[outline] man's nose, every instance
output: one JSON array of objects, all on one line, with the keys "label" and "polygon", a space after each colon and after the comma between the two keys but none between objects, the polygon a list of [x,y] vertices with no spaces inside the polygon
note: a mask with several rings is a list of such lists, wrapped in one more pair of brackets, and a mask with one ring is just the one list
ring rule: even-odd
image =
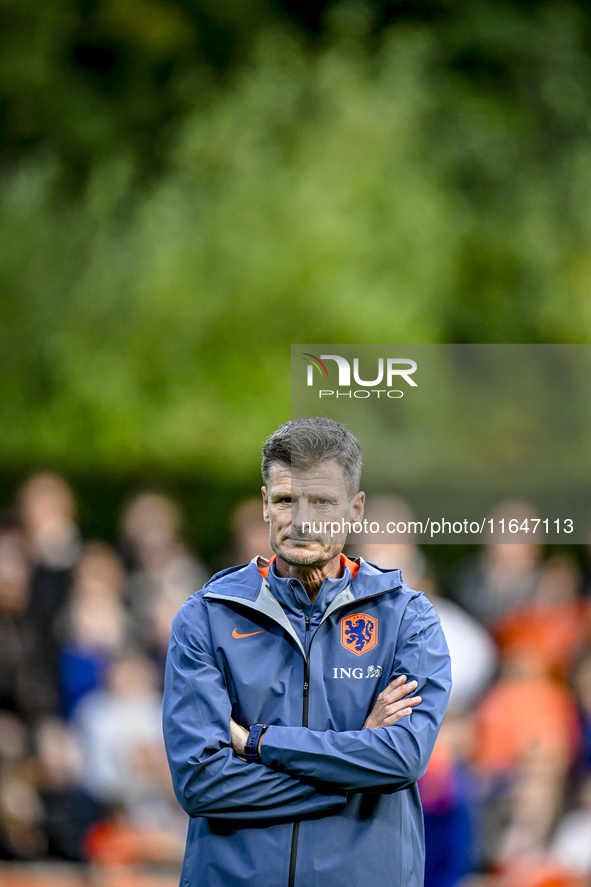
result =
[{"label": "man's nose", "polygon": [[302,524],[311,522],[312,518],[312,511],[309,504],[305,501],[299,501],[295,502],[292,502],[291,517],[291,523],[293,528],[301,532]]}]

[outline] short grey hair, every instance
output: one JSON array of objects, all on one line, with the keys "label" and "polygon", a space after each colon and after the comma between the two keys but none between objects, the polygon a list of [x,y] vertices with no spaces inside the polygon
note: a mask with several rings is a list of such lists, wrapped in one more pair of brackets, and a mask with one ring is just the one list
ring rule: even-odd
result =
[{"label": "short grey hair", "polygon": [[360,484],[362,461],[361,447],[358,439],[342,424],[334,420],[323,417],[311,417],[289,421],[280,426],[265,442],[263,447],[262,474],[264,483],[268,485],[271,466],[276,462],[292,467],[305,470],[325,460],[334,460],[341,466],[350,497],[358,492]]}]

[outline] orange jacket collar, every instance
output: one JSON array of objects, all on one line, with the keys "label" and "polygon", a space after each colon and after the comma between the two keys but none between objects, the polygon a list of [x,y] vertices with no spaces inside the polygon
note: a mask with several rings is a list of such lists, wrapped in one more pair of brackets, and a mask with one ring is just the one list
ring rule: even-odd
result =
[{"label": "orange jacket collar", "polygon": [[[351,573],[352,580],[354,578],[359,568],[359,564],[342,554],[340,556],[340,561],[343,568],[348,567]],[[263,566],[258,568],[260,573],[263,578],[267,578],[270,566],[276,560],[276,556],[274,554],[271,559]]]}]

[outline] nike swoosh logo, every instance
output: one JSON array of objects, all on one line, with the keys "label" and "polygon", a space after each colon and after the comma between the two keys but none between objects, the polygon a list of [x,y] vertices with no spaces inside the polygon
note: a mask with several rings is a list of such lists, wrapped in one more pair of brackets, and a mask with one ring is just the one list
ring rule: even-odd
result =
[{"label": "nike swoosh logo", "polygon": [[245,633],[243,634],[238,632],[236,628],[234,628],[232,632],[232,637],[237,639],[251,636],[256,635],[260,633],[264,633],[264,630],[256,631],[257,632]]}]

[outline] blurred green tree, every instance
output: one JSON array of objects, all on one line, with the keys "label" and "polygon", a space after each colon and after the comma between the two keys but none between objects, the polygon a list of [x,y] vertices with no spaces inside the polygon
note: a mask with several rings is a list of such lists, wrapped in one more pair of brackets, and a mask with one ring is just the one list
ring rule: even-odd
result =
[{"label": "blurred green tree", "polygon": [[[482,1],[382,27],[374,8],[350,1],[325,10],[326,33],[317,47],[274,19],[267,6],[239,3],[208,7],[143,0],[99,5],[84,13],[69,0],[42,11],[30,0],[15,0],[10,34],[3,36],[1,79],[5,120],[0,225],[0,366],[1,466],[45,464],[116,474],[156,469],[173,475],[242,481],[254,473],[261,439],[289,414],[289,342],[586,341],[591,325],[588,293],[591,280],[591,68],[586,40],[588,19],[579,8],[566,4],[528,9]],[[230,70],[198,47],[207,20],[236,33],[243,60]],[[250,47],[239,22],[248,20],[253,33]],[[112,34],[112,56],[102,55]]]}]

